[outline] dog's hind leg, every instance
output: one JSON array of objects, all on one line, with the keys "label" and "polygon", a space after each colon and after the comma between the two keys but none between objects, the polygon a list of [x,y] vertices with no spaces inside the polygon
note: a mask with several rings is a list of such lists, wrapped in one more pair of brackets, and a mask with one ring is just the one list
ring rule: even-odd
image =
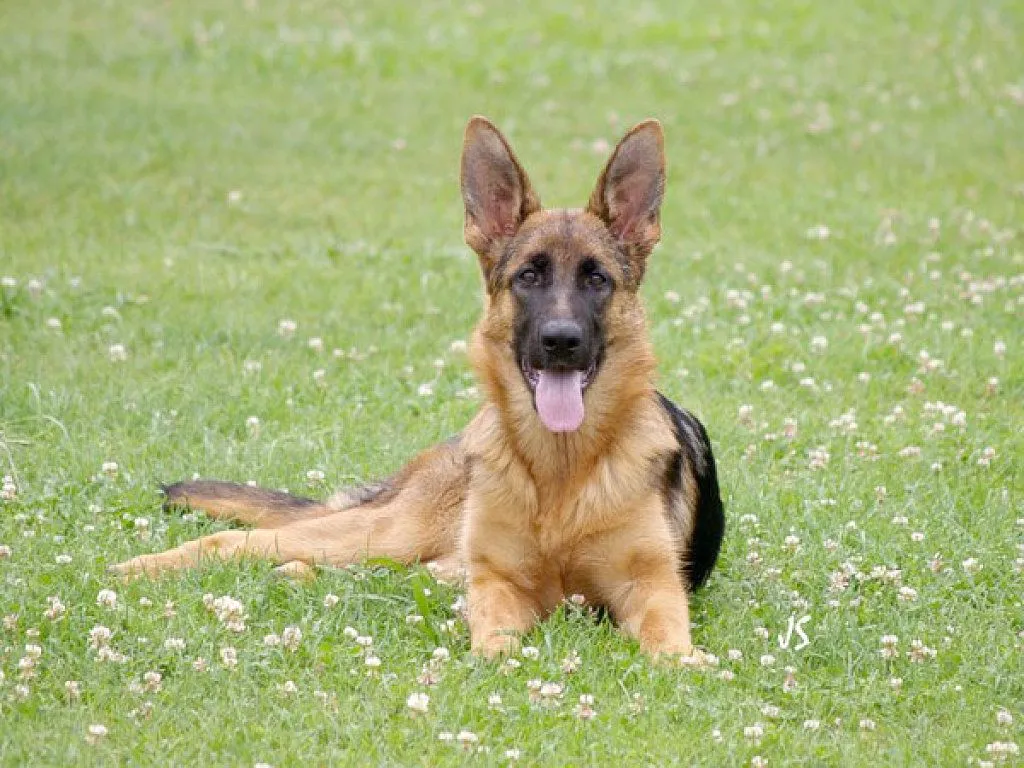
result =
[{"label": "dog's hind leg", "polygon": [[[114,571],[126,576],[148,574],[194,566],[208,558],[227,560],[249,557],[265,558],[277,563],[300,562],[308,566],[323,564],[342,566],[377,557],[386,557],[403,563],[424,562],[450,558],[455,552],[464,504],[468,476],[465,457],[457,443],[446,443],[428,450],[411,462],[388,486],[387,491],[374,494],[362,503],[336,511],[317,509],[314,516],[286,523],[283,513],[266,510],[261,518],[244,517],[233,507],[222,505],[216,507],[233,519],[253,520],[262,526],[254,530],[226,530],[187,543],[165,552],[141,556],[112,567]],[[263,527],[260,520],[280,522],[277,527]],[[277,494],[243,487],[264,494]],[[216,490],[221,493],[223,483]]]},{"label": "dog's hind leg", "polygon": [[454,547],[454,535],[447,541],[440,541],[436,530],[432,530],[430,510],[402,498],[390,503],[367,510],[349,510],[276,528],[260,528],[253,530],[225,530],[184,544],[161,553],[140,556],[113,567],[114,571],[126,576],[157,573],[199,565],[205,559],[233,560],[248,557],[265,558],[277,563],[290,564],[297,561],[307,566],[322,564],[342,566],[377,557],[385,557],[404,563],[437,559]]}]

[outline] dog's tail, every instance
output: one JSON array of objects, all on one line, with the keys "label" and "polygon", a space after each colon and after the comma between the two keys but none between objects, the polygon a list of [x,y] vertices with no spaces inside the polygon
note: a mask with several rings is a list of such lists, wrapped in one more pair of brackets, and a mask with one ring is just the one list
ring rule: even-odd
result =
[{"label": "dog's tail", "polygon": [[164,504],[165,508],[185,506],[201,510],[218,519],[233,521],[260,528],[276,528],[295,522],[324,516],[336,511],[323,502],[282,492],[236,483],[206,480],[175,483],[162,488],[166,498]]}]

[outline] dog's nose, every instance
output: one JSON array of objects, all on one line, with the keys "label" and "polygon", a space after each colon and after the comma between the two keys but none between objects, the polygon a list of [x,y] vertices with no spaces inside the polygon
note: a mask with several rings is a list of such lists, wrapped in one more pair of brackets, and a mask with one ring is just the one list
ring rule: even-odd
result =
[{"label": "dog's nose", "polygon": [[572,320],[557,319],[545,322],[541,328],[541,342],[544,350],[556,359],[563,358],[573,355],[578,351],[582,343],[582,328],[578,323]]}]

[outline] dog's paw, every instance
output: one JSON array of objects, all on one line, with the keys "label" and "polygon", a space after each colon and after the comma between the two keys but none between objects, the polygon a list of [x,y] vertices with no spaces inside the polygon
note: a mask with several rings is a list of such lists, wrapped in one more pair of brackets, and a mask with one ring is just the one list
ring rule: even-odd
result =
[{"label": "dog's paw", "polygon": [[718,657],[694,646],[688,646],[681,649],[661,649],[650,654],[653,661],[658,666],[671,668],[704,669],[717,667],[719,662]]},{"label": "dog's paw", "polygon": [[167,572],[177,570],[193,564],[180,550],[169,550],[165,552],[142,555],[108,567],[109,572],[129,581],[141,577],[155,578]]},{"label": "dog's paw", "polygon": [[442,584],[458,587],[463,587],[467,581],[467,569],[458,559],[454,558],[427,562],[425,565],[428,571],[435,580]]},{"label": "dog's paw", "polygon": [[284,579],[288,579],[294,582],[307,583],[314,581],[318,575],[315,567],[301,561],[290,561],[274,568],[272,572],[275,577]]},{"label": "dog's paw", "polygon": [[693,647],[689,653],[682,654],[677,657],[679,666],[686,668],[697,669],[704,669],[717,667],[719,662],[718,657],[699,648]]},{"label": "dog's paw", "polygon": [[516,654],[521,646],[520,640],[517,634],[506,631],[498,630],[487,635],[481,640],[471,642],[471,651],[479,657],[489,661],[498,659]]},{"label": "dog's paw", "polygon": [[131,581],[146,575],[154,575],[159,570],[152,564],[147,562],[149,556],[140,556],[120,563],[108,566],[106,570],[111,574],[119,577],[125,581]]}]

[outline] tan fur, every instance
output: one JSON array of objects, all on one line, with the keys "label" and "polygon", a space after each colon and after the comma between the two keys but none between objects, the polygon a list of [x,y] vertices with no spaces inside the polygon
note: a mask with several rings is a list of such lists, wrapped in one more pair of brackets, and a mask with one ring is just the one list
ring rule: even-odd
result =
[{"label": "tan fur", "polygon": [[[458,440],[425,451],[370,500],[361,500],[360,492],[342,492],[296,521],[263,509],[247,514],[233,503],[205,503],[201,495],[181,493],[176,501],[204,507],[216,515],[255,524],[257,530],[227,530],[158,554],[141,556],[115,567],[122,574],[154,573],[196,564],[203,557],[265,556],[302,575],[314,564],[344,565],[375,556],[432,564],[445,575],[467,573],[471,644],[475,652],[488,656],[515,648],[519,636],[571,594],[582,594],[591,602],[608,606],[622,628],[652,654],[692,654],[686,589],[679,575],[680,529],[671,522],[659,486],[668,458],[678,447],[670,419],[658,402],[653,383],[655,364],[637,291],[648,254],[660,235],[658,212],[665,175],[660,125],[648,120],[626,135],[602,173],[587,210],[545,210],[504,137],[484,118],[474,118],[467,128],[462,165],[467,241],[479,254],[486,285],[483,317],[472,335],[471,360],[487,401]],[[555,259],[596,258],[622,288],[614,293],[605,314],[606,352],[601,371],[585,394],[586,419],[576,432],[553,434],[540,422],[511,346],[516,302],[498,274],[541,249]],[[683,482],[684,518],[693,516],[696,502],[694,467],[686,466]]]}]

